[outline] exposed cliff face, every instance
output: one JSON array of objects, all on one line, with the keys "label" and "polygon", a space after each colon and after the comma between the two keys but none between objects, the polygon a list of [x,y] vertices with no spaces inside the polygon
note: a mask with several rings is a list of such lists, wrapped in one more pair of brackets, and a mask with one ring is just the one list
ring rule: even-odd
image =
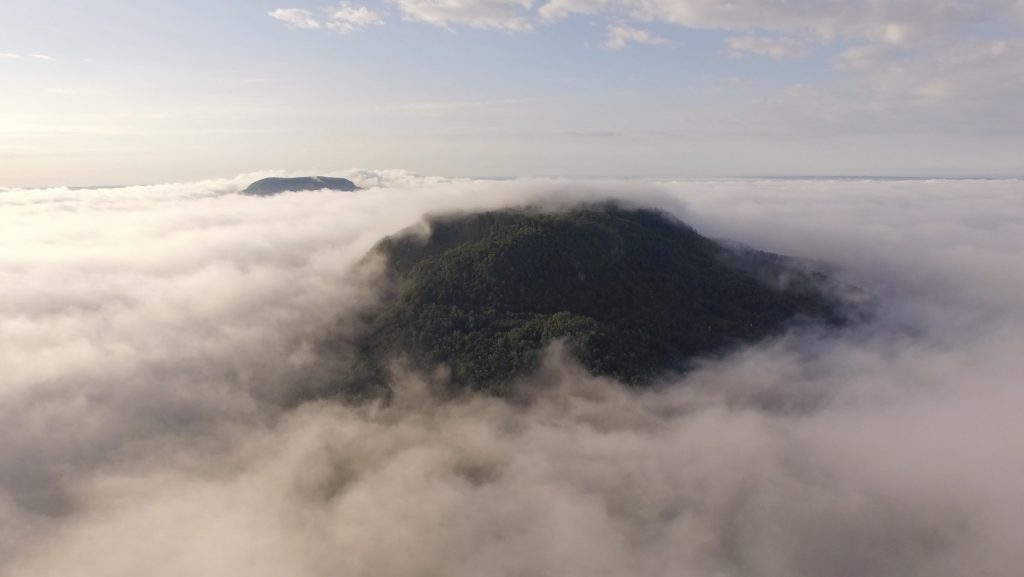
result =
[{"label": "exposed cliff face", "polygon": [[351,181],[344,178],[316,176],[310,177],[282,178],[274,177],[258,180],[245,189],[242,194],[253,196],[270,196],[289,191],[307,191],[327,189],[341,191],[352,191],[360,189]]},{"label": "exposed cliff face", "polygon": [[827,278],[778,255],[723,246],[664,213],[600,204],[553,215],[525,209],[431,218],[427,237],[408,231],[383,240],[375,250],[387,258],[387,274],[396,292],[373,317],[368,332],[357,345],[366,378],[379,379],[386,359],[403,354],[427,366],[441,364],[450,367],[453,386],[503,393],[510,380],[535,368],[539,352],[556,338],[566,340],[570,350],[590,371],[641,385],[668,371],[684,369],[693,359],[780,332],[794,322],[842,323],[841,304],[825,290]]}]

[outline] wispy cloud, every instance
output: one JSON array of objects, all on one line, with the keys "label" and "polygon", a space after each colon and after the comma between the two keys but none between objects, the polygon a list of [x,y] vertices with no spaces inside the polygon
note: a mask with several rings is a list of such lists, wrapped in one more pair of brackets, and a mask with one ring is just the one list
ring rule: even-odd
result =
[{"label": "wispy cloud", "polygon": [[[967,24],[985,21],[1012,21],[1015,2],[1008,0],[977,0],[963,3],[939,2],[928,0],[881,1],[875,0],[848,0],[838,3],[813,0],[794,0],[783,2],[771,2],[763,0],[737,0],[730,2],[718,2],[707,0],[549,0],[540,6],[538,14],[542,20],[551,21],[567,18],[574,15],[601,15],[642,22],[662,22],[695,29],[736,30],[772,32],[784,34],[805,33],[825,38],[843,37],[898,41],[960,28]],[[459,3],[483,4],[483,1],[465,0]]]},{"label": "wispy cloud", "polygon": [[465,26],[474,28],[499,30],[511,32],[520,32],[532,30],[530,19],[534,0],[394,0],[407,19],[426,23],[447,28],[454,26]]},{"label": "wispy cloud", "polygon": [[344,35],[372,26],[385,24],[382,14],[364,6],[357,6],[347,2],[342,2],[338,5],[323,9],[324,17],[319,19],[309,10],[294,8],[281,8],[268,13],[272,17],[283,22],[292,27],[310,30],[326,28]]},{"label": "wispy cloud", "polygon": [[371,26],[384,24],[384,20],[380,13],[374,11],[364,6],[355,6],[343,1],[339,6],[330,10],[327,24],[328,28],[342,34],[348,34]]},{"label": "wispy cloud", "polygon": [[649,31],[635,28],[631,26],[622,24],[608,26],[607,39],[606,37],[605,47],[610,50],[619,50],[624,48],[631,43],[637,44],[656,45],[671,45],[672,42]]},{"label": "wispy cloud", "polygon": [[738,58],[748,55],[765,56],[777,61],[806,57],[808,53],[806,45],[802,42],[790,37],[773,37],[749,35],[747,36],[731,37],[727,39],[727,53],[732,58]]},{"label": "wispy cloud", "polygon": [[313,15],[310,11],[302,9],[292,8],[281,8],[268,13],[271,17],[285,23],[290,26],[305,29],[317,29],[321,28],[321,24]]},{"label": "wispy cloud", "polygon": [[0,59],[17,60],[25,60],[27,59],[45,61],[51,61],[55,59],[52,56],[44,54],[38,53],[20,54],[22,53],[0,53]]}]

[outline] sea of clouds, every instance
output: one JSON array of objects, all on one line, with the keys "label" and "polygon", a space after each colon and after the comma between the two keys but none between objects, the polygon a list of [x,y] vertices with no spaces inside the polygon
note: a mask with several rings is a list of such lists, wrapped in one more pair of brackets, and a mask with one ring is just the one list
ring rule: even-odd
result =
[{"label": "sea of clouds", "polygon": [[[490,181],[429,178],[400,171],[340,173],[366,188],[356,193],[304,192],[257,199],[235,193],[267,172],[214,181],[111,189],[0,190],[0,576],[83,576],[558,576],[885,577],[1018,576],[1024,560],[1024,282],[1024,181],[1012,180],[713,180],[668,182],[532,180]],[[319,359],[315,342],[375,300],[373,287],[355,266],[376,241],[433,213],[533,204],[559,207],[607,197],[662,207],[709,236],[836,265],[841,279],[872,294],[877,312],[869,323],[830,335],[794,333],[736,352],[654,389],[635,392],[587,375],[555,347],[524,388],[533,392],[527,403],[480,397],[441,402],[430,395],[428,379],[412,371],[396,371],[394,403],[355,406],[325,399],[296,403],[297,393],[316,390],[338,368]]]}]

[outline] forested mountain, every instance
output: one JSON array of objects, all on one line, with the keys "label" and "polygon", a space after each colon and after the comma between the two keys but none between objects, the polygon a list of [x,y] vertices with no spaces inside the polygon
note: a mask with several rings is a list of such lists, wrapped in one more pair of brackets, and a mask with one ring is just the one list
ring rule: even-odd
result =
[{"label": "forested mountain", "polygon": [[826,290],[827,277],[790,258],[716,243],[664,212],[604,204],[584,206],[561,214],[522,209],[429,218],[427,237],[410,230],[382,240],[373,251],[387,258],[386,274],[394,293],[372,317],[369,330],[357,343],[364,378],[380,379],[386,360],[402,353],[426,366],[441,364],[450,366],[452,386],[502,393],[513,378],[536,368],[540,350],[555,339],[565,339],[572,354],[592,373],[611,376],[633,385],[643,385],[667,371],[682,370],[697,357],[726,351],[735,346],[777,333],[795,322],[843,323],[842,304]]}]

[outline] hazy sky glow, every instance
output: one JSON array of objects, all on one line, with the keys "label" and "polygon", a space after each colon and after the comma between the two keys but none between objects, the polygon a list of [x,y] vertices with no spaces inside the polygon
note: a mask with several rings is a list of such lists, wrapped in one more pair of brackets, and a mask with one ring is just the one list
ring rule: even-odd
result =
[{"label": "hazy sky glow", "polygon": [[1024,34],[1024,2],[1017,0],[850,0],[845,2],[749,0],[725,3],[708,0],[408,0],[351,3],[314,0],[4,0],[0,24],[0,186],[83,185],[192,179],[268,168],[337,170],[354,166],[401,167],[435,175],[582,175],[664,176],[774,174],[837,174],[1016,175],[1024,173]]}]

